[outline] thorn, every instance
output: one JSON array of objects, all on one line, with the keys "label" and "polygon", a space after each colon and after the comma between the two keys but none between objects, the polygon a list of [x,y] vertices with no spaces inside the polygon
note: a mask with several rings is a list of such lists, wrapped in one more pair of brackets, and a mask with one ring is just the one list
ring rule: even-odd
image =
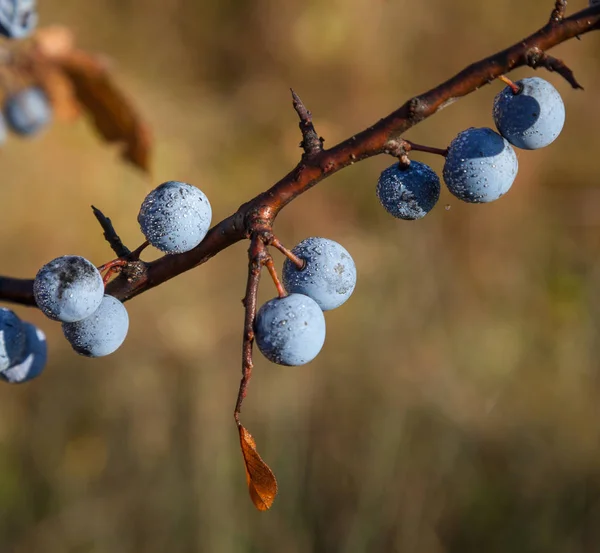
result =
[{"label": "thorn", "polygon": [[324,139],[318,135],[312,122],[312,114],[305,106],[294,90],[290,88],[293,100],[293,106],[300,119],[299,125],[303,139],[300,145],[303,149],[306,156],[315,156],[323,150],[323,145]]}]

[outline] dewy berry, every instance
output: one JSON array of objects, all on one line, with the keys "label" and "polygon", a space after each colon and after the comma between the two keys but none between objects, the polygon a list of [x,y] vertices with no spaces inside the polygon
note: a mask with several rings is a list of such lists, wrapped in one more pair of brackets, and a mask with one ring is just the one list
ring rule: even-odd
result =
[{"label": "dewy berry", "polygon": [[14,312],[6,308],[0,308],[0,371],[4,371],[17,362],[22,358],[25,352],[26,344],[26,336],[25,329],[21,321]]},{"label": "dewy berry", "polygon": [[18,39],[26,37],[30,35],[36,27],[38,18],[36,8],[36,0],[0,0],[0,34],[9,38]]},{"label": "dewy berry", "polygon": [[52,117],[52,108],[44,91],[36,87],[31,87],[22,90],[8,97],[4,108],[6,120],[10,129],[17,134],[25,136],[30,136],[36,134],[44,127],[48,125]]},{"label": "dewy berry", "polygon": [[517,174],[518,166],[516,154],[507,140],[489,128],[469,128],[458,135],[450,144],[443,171],[443,176],[450,192],[463,201],[474,203],[484,203],[497,200],[509,190]]},{"label": "dewy berry", "polygon": [[99,307],[104,295],[104,285],[101,275],[94,265],[83,257],[70,255],[57,258],[42,267],[34,280],[33,291],[37,305],[49,318],[64,322],[73,322],[84,319],[90,315]]},{"label": "dewy berry", "polygon": [[33,379],[40,375],[45,367],[47,360],[47,346],[45,334],[38,328],[27,322],[22,322],[25,331],[26,343],[24,358],[7,369],[0,372],[0,377],[10,383],[23,383]]},{"label": "dewy berry", "polygon": [[563,128],[565,120],[565,108],[561,97],[557,90],[547,81],[538,77],[521,79],[515,83],[519,88],[519,92],[515,93],[508,85],[495,97],[493,109],[494,120],[500,134],[516,147],[531,150],[547,146],[557,138]]},{"label": "dewy berry", "polygon": [[212,213],[211,206],[205,194],[197,188],[189,184],[177,181],[170,181],[162,184],[145,197],[138,216],[138,221],[142,231],[149,243],[165,253],[181,253],[191,250],[201,242],[210,228]]},{"label": "dewy berry", "polygon": [[271,361],[280,365],[297,366],[303,365],[314,359],[320,351],[324,343],[326,331],[324,315],[318,304],[310,297],[300,294],[292,294],[282,298],[274,298],[263,305],[258,311],[255,324],[256,341],[259,349],[264,356]]},{"label": "dewy berry", "polygon": [[346,249],[336,242],[325,238],[311,237],[302,241],[292,250],[295,255],[302,259],[306,263],[301,270],[288,259],[284,262],[282,278],[287,292],[302,294],[310,297],[320,306],[323,311],[334,309],[343,304],[351,296],[356,284],[356,268],[352,258]]},{"label": "dewy berry", "polygon": [[63,323],[62,327],[64,335],[75,351],[81,355],[89,357],[100,357],[108,355],[117,350],[125,340],[129,326],[129,320],[127,310],[119,300],[109,295],[105,295],[99,307],[92,315],[80,321],[69,323]]},{"label": "dewy berry", "polygon": [[407,168],[401,167],[399,163],[394,164],[382,172],[378,181],[377,190],[377,195],[383,207],[394,217],[407,220],[416,220],[425,216],[436,204],[440,195],[440,180],[436,173],[427,165],[416,161],[411,161]]}]

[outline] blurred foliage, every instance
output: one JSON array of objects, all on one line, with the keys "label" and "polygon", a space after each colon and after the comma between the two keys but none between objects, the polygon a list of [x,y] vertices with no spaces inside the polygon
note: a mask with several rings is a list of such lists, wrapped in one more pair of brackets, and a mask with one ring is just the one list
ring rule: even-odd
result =
[{"label": "blurred foliage", "polygon": [[[415,224],[393,220],[378,205],[374,191],[379,172],[393,161],[382,157],[356,165],[327,180],[285,209],[276,226],[281,241],[290,246],[313,234],[340,241],[356,259],[359,278],[354,297],[338,311],[328,313],[328,336],[323,353],[306,368],[279,368],[258,356],[242,418],[279,481],[280,494],[269,513],[257,513],[249,500],[239,442],[232,415],[239,380],[246,245],[236,245],[199,268],[130,302],[131,334],[119,352],[102,360],[79,359],[62,338],[60,328],[33,310],[16,311],[48,332],[51,358],[46,375],[29,385],[0,388],[0,551],[9,553],[326,552],[398,551],[404,553],[480,552],[547,553],[591,552],[600,549],[600,337],[600,197],[597,150],[600,35],[566,43],[553,53],[569,63],[587,91],[573,91],[555,75],[546,76],[562,91],[568,118],[562,137],[544,151],[519,153],[520,173],[509,195],[493,205],[461,205],[445,191],[438,208]],[[10,140],[1,152],[0,273],[31,278],[42,264],[61,254],[81,254],[100,265],[112,256],[89,207],[93,203],[109,215],[130,248],[142,241],[135,217],[145,193],[164,180],[179,178],[201,187],[211,200],[217,221],[289,171],[299,158],[297,121],[288,92],[292,85],[313,112],[317,128],[329,146],[364,128],[417,93],[431,88],[469,63],[513,43],[546,22],[552,0],[488,2],[431,0],[225,1],[158,0],[39,1],[42,24],[64,23],[73,29],[82,48],[107,54],[119,80],[151,123],[157,142],[152,179],[121,163],[115,150],[101,144],[85,121],[57,126],[35,141]],[[408,138],[442,148],[466,126],[491,126],[491,102],[500,85],[494,84],[451,106],[412,131]],[[276,294],[265,277],[260,298]],[[441,170],[441,160],[418,156]],[[570,2],[572,10],[588,4],[582,0]]]}]

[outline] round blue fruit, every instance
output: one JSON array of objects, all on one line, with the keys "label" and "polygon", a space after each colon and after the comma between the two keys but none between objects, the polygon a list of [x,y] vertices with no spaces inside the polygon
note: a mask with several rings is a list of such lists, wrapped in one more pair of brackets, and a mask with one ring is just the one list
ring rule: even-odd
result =
[{"label": "round blue fruit", "polygon": [[0,0],[0,34],[13,39],[19,39],[24,38],[30,35],[36,27],[38,19],[36,8],[36,0]]},{"label": "round blue fruit", "polygon": [[128,331],[129,321],[127,310],[121,302],[112,296],[105,295],[98,309],[90,316],[80,321],[69,323],[63,323],[62,327],[64,335],[76,352],[87,357],[101,357],[111,354],[121,346],[125,339]]},{"label": "round blue fruit", "polygon": [[258,311],[255,324],[255,335],[258,348],[265,357],[271,361],[280,365],[295,366],[303,365],[314,359],[320,351],[324,343],[326,331],[324,315],[318,304],[310,297],[300,294],[292,294],[282,298],[274,298],[263,305]]},{"label": "round blue fruit", "polygon": [[4,371],[23,358],[26,346],[26,336],[25,329],[22,322],[14,312],[6,308],[0,308],[0,371]]},{"label": "round blue fruit", "polygon": [[458,135],[450,144],[443,171],[443,177],[451,193],[461,200],[473,203],[484,203],[497,200],[510,189],[518,171],[518,163],[516,155],[510,144],[501,136],[490,128],[469,128]]},{"label": "round blue fruit", "polygon": [[557,138],[563,128],[565,120],[565,107],[559,92],[547,81],[538,77],[521,79],[515,83],[520,89],[517,94],[508,86],[495,96],[493,111],[494,120],[500,134],[516,147],[531,150],[547,146]]},{"label": "round blue fruit", "polygon": [[47,360],[47,348],[46,337],[42,330],[27,322],[23,322],[23,326],[25,330],[26,340],[25,355],[23,359],[0,373],[0,377],[6,381],[14,384],[27,382],[35,378],[40,375],[45,367]]},{"label": "round blue fruit", "polygon": [[417,220],[425,216],[436,204],[440,195],[440,181],[436,173],[428,165],[412,160],[407,168],[402,167],[397,163],[384,170],[380,176],[377,187],[377,195],[383,207],[394,217],[406,220]]},{"label": "round blue fruit", "polygon": [[96,311],[102,301],[104,294],[104,286],[102,278],[99,272],[91,262],[80,256],[63,256],[53,260],[41,268],[35,278],[33,288],[35,301],[44,314],[54,320],[65,322],[73,322],[81,320],[89,316]]},{"label": "round blue fruit", "polygon": [[19,135],[28,136],[34,135],[50,123],[52,114],[52,109],[46,94],[39,88],[35,87],[31,87],[22,90],[12,95],[6,100],[5,109],[5,115],[7,123],[11,130]]},{"label": "round blue fruit", "polygon": [[162,184],[145,197],[138,216],[138,221],[142,231],[149,243],[160,250],[167,253],[181,253],[191,250],[201,242],[209,230],[212,216],[211,206],[205,194],[197,188],[189,184],[176,181],[170,181]]},{"label": "round blue fruit", "polygon": [[351,296],[356,284],[356,268],[353,260],[347,250],[338,243],[328,239],[317,237],[312,237],[304,240],[293,249],[293,253],[304,261],[304,267],[300,269],[288,259],[284,262],[282,277],[286,290],[290,293],[303,294],[313,299],[323,311],[334,309],[343,304]]}]

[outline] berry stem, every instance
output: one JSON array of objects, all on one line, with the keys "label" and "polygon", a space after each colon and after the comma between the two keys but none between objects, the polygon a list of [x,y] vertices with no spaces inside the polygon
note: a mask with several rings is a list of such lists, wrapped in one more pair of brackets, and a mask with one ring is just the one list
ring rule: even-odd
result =
[{"label": "berry stem", "polygon": [[263,262],[270,274],[271,278],[272,278],[278,292],[280,298],[286,297],[288,295],[285,289],[278,276],[273,260],[271,256],[270,256]]},{"label": "berry stem", "polygon": [[105,287],[113,274],[120,272],[122,268],[126,266],[129,263],[123,259],[117,258],[97,268],[100,273],[107,271],[103,278],[103,282]]},{"label": "berry stem", "polygon": [[285,247],[278,239],[274,237],[270,243],[277,249],[286,257],[301,271],[305,266],[305,261],[297,256],[290,250]]},{"label": "berry stem", "polygon": [[406,151],[419,151],[439,155],[446,157],[448,153],[448,148],[442,149],[428,146],[414,143],[406,140]]},{"label": "berry stem", "polygon": [[505,83],[508,87],[509,86],[515,95],[519,93],[521,90],[519,86],[506,76],[505,75],[501,75],[497,78]]},{"label": "berry stem", "polygon": [[251,240],[251,244],[248,251],[249,261],[246,291],[243,303],[245,310],[242,355],[242,378],[240,382],[239,389],[234,414],[234,418],[238,427],[241,427],[240,418],[241,409],[243,401],[247,394],[247,387],[252,375],[253,363],[252,353],[254,341],[254,325],[257,309],[257,299],[260,277],[265,254],[268,255],[264,244],[257,236],[253,236]]}]

